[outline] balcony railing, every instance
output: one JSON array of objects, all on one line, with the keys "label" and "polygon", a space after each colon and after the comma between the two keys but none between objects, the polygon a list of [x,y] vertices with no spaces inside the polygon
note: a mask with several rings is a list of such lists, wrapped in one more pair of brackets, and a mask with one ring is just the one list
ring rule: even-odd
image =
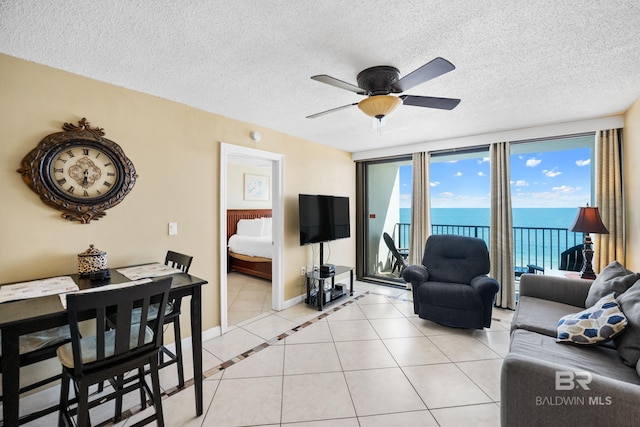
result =
[{"label": "balcony railing", "polygon": [[[583,234],[569,231],[565,228],[523,227],[513,227],[514,257],[514,264],[516,268],[525,267],[530,264],[545,268],[556,269],[560,267],[560,254],[567,249],[583,242]],[[441,224],[432,224],[432,234],[440,235],[450,234],[482,238],[489,247],[490,234],[488,226],[451,225]],[[399,249],[409,249],[409,243],[410,223],[397,223],[394,232],[394,238]]]}]

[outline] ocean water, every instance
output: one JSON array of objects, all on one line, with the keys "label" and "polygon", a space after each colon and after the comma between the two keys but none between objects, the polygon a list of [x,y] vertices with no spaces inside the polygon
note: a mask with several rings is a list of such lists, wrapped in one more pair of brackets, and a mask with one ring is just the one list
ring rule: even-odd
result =
[{"label": "ocean water", "polygon": [[[554,228],[568,228],[572,225],[579,208],[515,208],[513,211],[513,227]],[[435,225],[455,225],[486,226],[490,225],[490,208],[431,208],[431,223]],[[410,223],[411,208],[400,208],[400,223]]]},{"label": "ocean water", "polygon": [[[547,268],[559,268],[559,257],[561,252],[577,244],[582,244],[583,234],[566,231],[573,223],[579,208],[514,208],[513,213],[514,239],[514,254],[516,266],[524,266],[532,264]],[[489,246],[490,208],[432,208],[431,213],[431,222],[434,229],[438,230],[438,226],[469,226],[470,228],[453,227],[439,233],[473,235],[477,232],[477,237],[483,238]],[[400,222],[408,224],[410,220],[410,208],[400,208]],[[400,241],[409,242],[408,226],[401,229]],[[482,227],[477,229],[472,227]]]}]

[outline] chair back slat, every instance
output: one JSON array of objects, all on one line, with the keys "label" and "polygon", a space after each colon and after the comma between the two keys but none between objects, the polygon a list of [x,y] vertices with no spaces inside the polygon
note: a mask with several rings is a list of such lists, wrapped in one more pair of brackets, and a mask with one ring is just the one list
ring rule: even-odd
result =
[{"label": "chair back slat", "polygon": [[[161,342],[162,324],[172,278],[168,277],[148,283],[101,291],[71,294],[67,295],[67,306],[73,354],[75,376],[90,370],[98,369],[107,363],[111,363],[117,359],[125,359],[140,352],[159,347]],[[96,324],[95,339],[95,354],[83,354],[82,338],[78,325],[78,319],[95,319]],[[140,308],[141,316],[139,326],[132,323],[132,315],[134,308]],[[153,304],[158,306],[157,321],[149,321],[150,307]],[[108,316],[115,319],[115,329],[109,330],[105,327]],[[151,331],[153,339],[145,344],[145,339],[149,333],[148,326]],[[132,333],[138,334],[132,337]]]},{"label": "chair back slat", "polygon": [[132,320],[133,302],[135,301],[123,301],[118,307],[116,312],[111,315],[116,317],[115,340],[115,354],[122,354],[129,350],[130,337]]},{"label": "chair back slat", "polygon": [[165,259],[165,264],[174,268],[180,269],[183,273],[188,273],[193,257],[188,255],[183,254],[172,251],[167,251]]},{"label": "chair back slat", "polygon": [[137,341],[137,345],[140,346],[144,345],[144,340],[145,336],[144,332],[147,326],[148,322],[149,314],[150,316],[149,309],[150,305],[148,300],[145,300],[141,308],[141,312],[139,324],[139,332]]},{"label": "chair back slat", "polygon": [[96,310],[95,320],[96,322],[96,360],[104,360],[106,351],[105,346],[105,321],[106,307],[97,307]]}]

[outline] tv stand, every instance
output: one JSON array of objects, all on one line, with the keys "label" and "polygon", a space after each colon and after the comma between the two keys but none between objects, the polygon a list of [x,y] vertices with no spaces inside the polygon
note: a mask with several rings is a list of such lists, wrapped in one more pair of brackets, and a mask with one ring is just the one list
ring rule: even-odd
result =
[{"label": "tv stand", "polygon": [[[354,267],[340,266],[337,265],[333,274],[325,276],[320,270],[311,271],[306,273],[306,287],[307,295],[305,301],[308,305],[316,305],[321,312],[324,305],[343,297],[347,294],[346,286],[335,283],[335,276],[350,272],[350,283],[349,294],[353,297],[353,281],[354,283],[353,273]],[[331,287],[325,291],[324,286],[326,280],[331,280]],[[317,282],[318,286],[316,293],[311,291],[315,282]]]}]

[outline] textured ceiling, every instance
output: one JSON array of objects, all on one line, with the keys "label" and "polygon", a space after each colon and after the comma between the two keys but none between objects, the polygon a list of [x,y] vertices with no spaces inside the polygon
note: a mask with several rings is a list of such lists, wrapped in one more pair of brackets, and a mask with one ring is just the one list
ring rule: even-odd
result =
[{"label": "textured ceiling", "polygon": [[[228,0],[224,1],[186,0],[109,1],[99,0],[0,0],[0,49],[2,53],[179,102],[205,110],[353,152],[549,124],[621,114],[640,96],[640,4],[636,1],[621,0],[549,1],[459,1],[319,0],[300,2],[280,0]],[[463,99],[452,112],[403,105],[390,116],[382,130],[373,129],[372,120],[355,107],[310,120],[304,116],[362,100],[359,95],[311,80],[311,75],[324,74],[355,84],[357,72],[374,65],[393,65],[405,75],[439,55],[457,66],[454,71],[409,90],[409,94]]]}]

